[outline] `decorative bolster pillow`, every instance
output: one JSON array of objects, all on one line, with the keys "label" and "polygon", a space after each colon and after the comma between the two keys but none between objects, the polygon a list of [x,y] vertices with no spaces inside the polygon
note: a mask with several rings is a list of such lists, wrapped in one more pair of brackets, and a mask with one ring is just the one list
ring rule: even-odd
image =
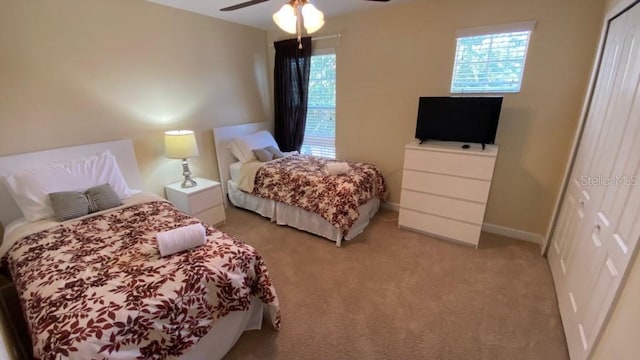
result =
[{"label": "decorative bolster pillow", "polygon": [[105,184],[87,189],[84,193],[73,191],[69,191],[50,193],[49,196],[54,213],[54,217],[60,222],[79,217],[98,211],[106,210],[118,206],[123,205],[119,196],[109,184]]},{"label": "decorative bolster pillow", "polygon": [[171,230],[157,233],[157,241],[161,257],[171,255],[182,251],[200,246],[206,244],[206,232],[202,224],[199,223],[177,228]]},{"label": "decorative bolster pillow", "polygon": [[336,175],[343,174],[347,173],[350,169],[350,167],[348,163],[344,162],[330,162],[326,164],[326,172],[330,175]]}]

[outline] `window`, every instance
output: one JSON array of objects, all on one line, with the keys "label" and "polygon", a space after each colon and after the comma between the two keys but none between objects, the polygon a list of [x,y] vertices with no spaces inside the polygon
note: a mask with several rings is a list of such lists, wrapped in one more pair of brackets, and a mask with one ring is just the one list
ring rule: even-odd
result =
[{"label": "window", "polygon": [[302,154],[326,157],[331,158],[335,158],[335,125],[336,83],[336,57],[334,53],[329,54],[323,54],[313,55],[311,59],[307,115],[304,139],[301,151]]},{"label": "window", "polygon": [[457,35],[457,43],[451,88],[451,93],[514,93],[520,91],[528,45],[531,32],[535,26],[535,22],[521,23],[460,30]]}]

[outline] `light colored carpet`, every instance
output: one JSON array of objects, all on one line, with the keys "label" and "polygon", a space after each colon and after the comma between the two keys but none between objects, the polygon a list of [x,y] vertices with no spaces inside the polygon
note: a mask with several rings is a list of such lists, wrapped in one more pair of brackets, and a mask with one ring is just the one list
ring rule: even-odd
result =
[{"label": "light colored carpet", "polygon": [[569,359],[550,271],[546,259],[540,256],[538,245],[483,233],[478,250],[397,228],[397,213],[384,210],[378,213],[364,233],[339,248],[327,240],[293,229],[274,224],[256,214],[236,209],[227,209],[227,223],[219,228],[256,247],[265,259],[278,293],[282,312],[282,329],[277,333],[266,322],[262,330],[245,332],[225,359],[550,359]]}]

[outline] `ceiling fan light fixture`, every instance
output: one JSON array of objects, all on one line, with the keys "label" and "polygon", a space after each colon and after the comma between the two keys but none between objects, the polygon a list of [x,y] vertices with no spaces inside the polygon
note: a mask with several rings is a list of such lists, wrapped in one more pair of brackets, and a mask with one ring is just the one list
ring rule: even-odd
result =
[{"label": "ceiling fan light fixture", "polygon": [[[291,0],[286,4],[277,12],[273,15],[273,19],[277,26],[281,28],[283,31],[301,36],[299,29],[299,22],[302,23],[308,34],[314,33],[324,25],[324,14],[311,3],[307,0]],[[299,15],[301,18],[297,19]]]},{"label": "ceiling fan light fixture", "polygon": [[313,33],[320,29],[324,24],[324,14],[319,10],[311,3],[308,2],[303,5],[301,10],[305,29],[306,29],[309,34]]},{"label": "ceiling fan light fixture", "polygon": [[296,11],[293,6],[289,4],[285,4],[280,10],[273,15],[273,19],[276,25],[284,31],[288,33],[295,34],[297,33],[297,24]]}]

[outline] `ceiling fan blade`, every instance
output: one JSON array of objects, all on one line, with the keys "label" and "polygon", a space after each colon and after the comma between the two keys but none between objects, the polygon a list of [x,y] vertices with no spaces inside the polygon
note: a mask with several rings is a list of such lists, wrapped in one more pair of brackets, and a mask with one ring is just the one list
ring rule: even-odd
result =
[{"label": "ceiling fan blade", "polygon": [[231,11],[235,10],[254,5],[262,3],[267,1],[269,0],[252,0],[234,5],[220,9],[220,11]]}]

